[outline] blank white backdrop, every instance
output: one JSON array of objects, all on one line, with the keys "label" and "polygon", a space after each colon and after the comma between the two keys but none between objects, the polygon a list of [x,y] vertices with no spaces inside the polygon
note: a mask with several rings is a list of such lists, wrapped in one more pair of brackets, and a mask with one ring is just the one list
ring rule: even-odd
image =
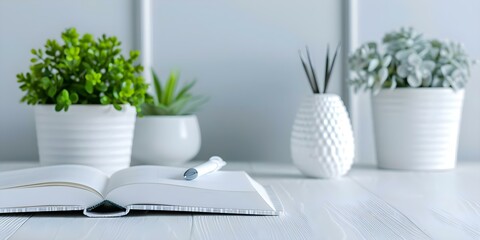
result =
[{"label": "blank white backdrop", "polygon": [[[202,131],[203,145],[198,158],[205,159],[214,154],[218,154],[226,159],[247,160],[290,161],[289,141],[291,128],[296,110],[303,96],[310,93],[308,84],[298,58],[298,50],[309,44],[318,63],[323,61],[326,46],[328,42],[335,46],[340,40],[342,31],[341,1],[331,0],[324,1],[308,0],[295,1],[217,0],[202,1],[190,0],[154,1],[153,21],[154,37],[153,45],[154,53],[154,66],[165,77],[169,69],[180,69],[184,80],[198,79],[197,92],[210,96],[210,100],[198,115]],[[335,83],[332,87],[333,92],[339,93],[342,80],[340,63],[335,70]],[[318,64],[319,72],[323,72],[323,65]]]}]

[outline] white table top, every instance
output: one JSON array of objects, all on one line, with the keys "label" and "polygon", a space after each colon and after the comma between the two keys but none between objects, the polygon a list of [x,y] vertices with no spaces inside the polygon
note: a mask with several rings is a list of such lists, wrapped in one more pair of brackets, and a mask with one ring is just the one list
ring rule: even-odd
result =
[{"label": "white table top", "polygon": [[[285,211],[279,216],[257,216],[215,215],[180,213],[176,214],[169,213],[137,214],[119,218],[100,219],[83,217],[79,214],[29,214],[0,216],[0,239],[480,239],[480,163],[462,163],[456,170],[440,172],[397,172],[365,167],[356,167],[345,177],[334,180],[325,180],[305,178],[292,166],[265,163],[229,163],[227,169],[244,170],[261,183],[272,186],[283,203]],[[30,166],[28,164],[1,163],[0,171]]]}]

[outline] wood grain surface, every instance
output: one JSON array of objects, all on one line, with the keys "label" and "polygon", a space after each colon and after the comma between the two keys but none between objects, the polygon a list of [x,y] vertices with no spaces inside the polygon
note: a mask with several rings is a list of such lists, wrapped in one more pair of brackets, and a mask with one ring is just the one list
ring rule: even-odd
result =
[{"label": "wood grain surface", "polygon": [[[379,170],[371,167],[356,167],[347,176],[338,179],[324,180],[303,177],[293,166],[267,163],[234,163],[228,165],[227,170],[245,170],[262,184],[272,186],[282,202],[285,211],[279,216],[251,216],[175,213],[163,213],[159,212],[147,214],[135,213],[126,217],[101,219],[85,217],[79,213],[67,214],[61,213],[49,214],[43,213],[39,214],[7,215],[0,216],[0,239],[293,239],[480,239],[480,163],[464,163],[455,170],[438,172],[416,172]],[[0,170],[28,167],[11,163],[1,163]]]}]

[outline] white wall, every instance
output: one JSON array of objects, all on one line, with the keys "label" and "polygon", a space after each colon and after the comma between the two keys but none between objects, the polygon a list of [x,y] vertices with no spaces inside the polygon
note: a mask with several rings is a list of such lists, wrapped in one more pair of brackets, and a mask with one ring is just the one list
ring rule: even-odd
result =
[{"label": "white wall", "polygon": [[[289,135],[295,112],[302,96],[310,92],[298,61],[297,50],[306,44],[310,45],[317,60],[323,60],[325,43],[336,44],[341,38],[341,1],[290,0],[274,1],[235,0],[231,1],[159,0],[154,2],[154,67],[165,76],[171,68],[180,69],[185,80],[198,79],[197,92],[210,96],[211,100],[199,114],[203,138],[203,146],[198,158],[204,159],[213,154],[219,154],[231,159],[289,161]],[[2,0],[0,7],[0,160],[26,160],[38,158],[32,108],[18,102],[22,94],[18,88],[15,75],[28,69],[31,48],[42,46],[47,38],[58,38],[60,32],[67,27],[76,26],[80,32],[116,34],[122,41],[125,49],[133,48],[137,31],[134,27],[134,0],[91,0],[73,1],[51,0]],[[480,2],[465,0],[450,1],[446,0],[359,0],[359,43],[374,39],[379,41],[384,33],[402,26],[413,26],[430,37],[447,38],[463,42],[472,56],[480,60],[480,31],[476,30],[480,21]],[[467,88],[459,149],[459,160],[479,159],[480,155],[480,93],[480,65],[473,70],[471,81]],[[374,161],[374,148],[369,103],[367,97],[361,97],[359,113],[361,122],[357,129],[362,137],[356,142],[361,161]],[[337,83],[333,90],[339,94],[341,85]],[[341,80],[339,65],[335,75]]]},{"label": "white wall", "polygon": [[[198,1],[194,0],[154,1],[153,19],[154,37],[154,66],[165,77],[170,69],[180,69],[184,80],[198,79],[198,84],[196,90],[200,93],[209,96],[210,100],[199,114],[203,140],[202,149],[198,158],[205,159],[214,154],[233,160],[249,160],[290,161],[290,132],[296,110],[303,96],[310,93],[307,81],[298,58],[298,50],[307,44],[312,48],[314,57],[323,63],[323,58],[327,42],[335,45],[341,40],[341,1],[333,0],[322,1],[310,0],[291,1],[221,0]],[[339,63],[335,73],[337,83],[332,86],[333,91],[340,92],[341,70]],[[323,71],[323,66],[319,65],[318,71]]]},{"label": "white wall", "polygon": [[[180,69],[185,80],[198,79],[197,92],[210,96],[211,100],[199,114],[202,132],[203,144],[199,159],[205,159],[214,153],[231,160],[253,160],[290,161],[289,144],[290,132],[296,110],[302,97],[310,92],[298,58],[297,50],[308,44],[317,60],[323,62],[326,43],[333,45],[340,41],[342,32],[341,11],[341,0],[300,0],[266,1],[244,0],[227,1],[215,0],[202,1],[194,0],[163,0],[154,2],[154,66],[164,76],[173,68]],[[74,25],[81,33],[90,32],[97,35],[103,33],[117,35],[123,42],[125,49],[132,49],[137,32],[134,26],[134,0],[90,0],[74,1],[52,0],[2,0],[0,6],[0,160],[27,160],[38,159],[32,107],[19,103],[22,94],[14,76],[20,72],[28,70],[31,48],[42,46],[47,38],[57,38],[63,29]],[[340,94],[342,77],[339,64],[335,73],[336,82],[331,90]],[[323,66],[319,65],[318,71],[323,71]]]},{"label": "white wall", "polygon": [[[462,0],[391,0],[387,1],[381,0],[358,0],[358,23],[359,43],[363,43],[371,40],[380,41],[384,34],[389,31],[398,29],[402,26],[412,26],[429,38],[448,39],[464,43],[469,54],[476,59],[480,59],[480,32],[477,27],[480,22],[480,1]],[[458,153],[459,160],[480,160],[480,154],[480,65],[473,68],[471,80],[467,86],[463,114]],[[360,161],[365,162],[373,162],[375,158],[372,129],[370,103],[367,95],[362,95],[359,100],[360,109],[357,110],[359,122],[357,128],[360,138],[357,139],[357,145]]]}]

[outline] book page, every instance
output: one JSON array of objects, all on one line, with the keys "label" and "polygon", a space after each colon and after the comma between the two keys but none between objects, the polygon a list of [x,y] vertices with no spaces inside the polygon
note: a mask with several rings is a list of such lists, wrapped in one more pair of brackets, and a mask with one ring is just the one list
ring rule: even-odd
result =
[{"label": "book page", "polygon": [[249,183],[246,172],[220,171],[205,175],[191,181],[187,181],[182,177],[187,168],[158,166],[135,166],[133,167],[116,172],[111,177],[105,192],[107,194],[114,189],[120,187],[133,184],[161,184],[211,190],[226,191],[255,191],[255,188]]},{"label": "book page", "polygon": [[161,205],[191,207],[225,209],[242,209],[246,210],[250,209],[272,211],[275,209],[264,189],[244,172],[240,171],[219,171],[205,175],[191,181],[184,180],[183,175],[187,168],[168,167],[160,166],[137,166],[128,169],[122,170],[112,175],[105,191],[105,198],[121,206],[142,205],[142,204],[153,205]]},{"label": "book page", "polygon": [[57,165],[53,166],[48,166],[25,169],[4,172],[0,172],[0,191],[4,189],[19,188],[34,187],[57,186],[64,186],[73,187],[90,191],[102,196],[102,194],[108,181],[108,176],[99,170],[91,167],[78,165]]},{"label": "book page", "polygon": [[18,209],[30,208],[30,211],[40,211],[50,206],[59,206],[67,208],[73,207],[82,209],[90,207],[103,201],[103,199],[99,194],[79,188],[66,186],[61,186],[51,185],[53,186],[29,187],[23,187],[0,189],[0,212],[13,208]]}]

